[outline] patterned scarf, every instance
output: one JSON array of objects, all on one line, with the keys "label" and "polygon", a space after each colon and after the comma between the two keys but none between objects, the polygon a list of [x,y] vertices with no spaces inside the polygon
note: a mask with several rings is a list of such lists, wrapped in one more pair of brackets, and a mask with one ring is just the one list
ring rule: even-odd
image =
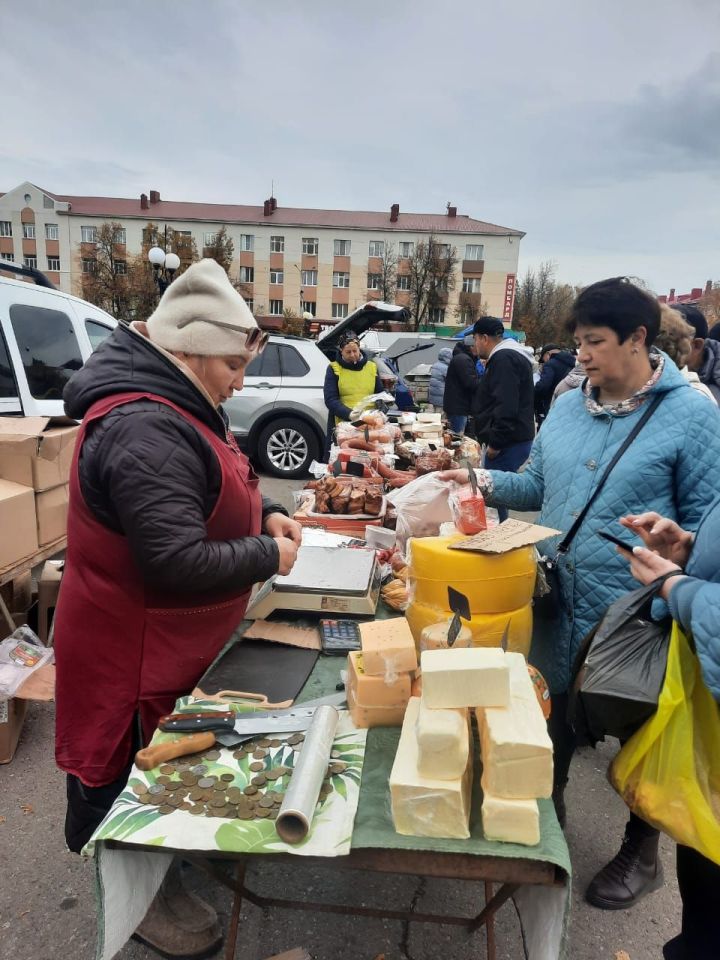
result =
[{"label": "patterned scarf", "polygon": [[589,381],[585,382],[582,388],[585,398],[585,406],[590,415],[594,416],[605,414],[615,417],[625,416],[637,410],[644,402],[661,377],[664,367],[664,358],[662,354],[653,350],[649,353],[649,359],[653,372],[648,381],[630,397],[624,400],[601,403],[598,399],[598,389],[591,387]]}]

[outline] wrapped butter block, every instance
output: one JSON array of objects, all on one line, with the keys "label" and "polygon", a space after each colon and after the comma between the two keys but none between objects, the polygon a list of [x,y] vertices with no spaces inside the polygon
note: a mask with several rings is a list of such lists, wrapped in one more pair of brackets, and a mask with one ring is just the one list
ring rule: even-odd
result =
[{"label": "wrapped butter block", "polygon": [[370,676],[365,672],[362,653],[358,651],[348,653],[348,687],[352,691],[355,702],[361,707],[406,707],[410,696],[411,684],[411,673],[403,673],[387,678],[383,676]]},{"label": "wrapped butter block", "polygon": [[357,727],[366,729],[381,726],[401,726],[405,715],[405,705],[367,707],[359,705],[355,699],[352,691],[348,686],[347,693],[348,707],[353,724]]},{"label": "wrapped butter block", "polygon": [[476,710],[483,764],[482,789],[500,798],[521,799],[547,798],[551,796],[553,783],[553,749],[543,714],[537,699],[524,656],[519,653],[507,653],[506,659],[510,668],[510,705],[506,708],[480,708]]},{"label": "wrapped butter block", "polygon": [[472,754],[469,755],[467,766],[462,776],[454,780],[444,780],[422,776],[418,769],[418,745],[416,735],[416,726],[420,702],[418,698],[410,698],[395,759],[389,780],[393,820],[396,831],[402,835],[466,839],[470,836],[469,825],[472,778]]},{"label": "wrapped butter block", "polygon": [[476,648],[466,649],[449,649],[427,650],[421,654],[421,667],[423,675],[423,698],[426,706],[432,709],[485,706],[492,707],[506,707],[509,703],[509,673],[505,652],[499,648]]},{"label": "wrapped butter block", "polygon": [[531,846],[539,843],[540,837],[538,804],[536,800],[521,800],[500,798],[485,791],[482,804],[482,817],[483,829],[486,839],[522,844]]},{"label": "wrapped butter block", "polygon": [[[422,629],[420,641],[420,651],[439,649],[448,649],[447,637],[451,621],[449,618],[448,620],[430,625]],[[468,627],[461,626],[460,631],[453,645],[453,649],[466,648],[472,646],[472,634]]]},{"label": "wrapped butter block", "polygon": [[407,621],[403,616],[386,620],[379,620],[360,624],[364,672],[370,676],[379,676],[390,680],[400,674],[415,671],[418,665],[414,640]]},{"label": "wrapped butter block", "polygon": [[416,733],[418,748],[418,771],[423,776],[443,780],[460,779],[468,765],[470,738],[468,711],[463,709],[430,710],[421,699],[417,714]]}]

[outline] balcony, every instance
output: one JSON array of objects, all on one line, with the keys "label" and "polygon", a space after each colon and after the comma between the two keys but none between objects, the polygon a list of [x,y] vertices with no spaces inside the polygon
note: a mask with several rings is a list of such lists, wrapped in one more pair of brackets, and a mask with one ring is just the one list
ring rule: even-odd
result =
[{"label": "balcony", "polygon": [[462,260],[462,271],[463,275],[474,276],[482,276],[484,272],[484,260]]}]

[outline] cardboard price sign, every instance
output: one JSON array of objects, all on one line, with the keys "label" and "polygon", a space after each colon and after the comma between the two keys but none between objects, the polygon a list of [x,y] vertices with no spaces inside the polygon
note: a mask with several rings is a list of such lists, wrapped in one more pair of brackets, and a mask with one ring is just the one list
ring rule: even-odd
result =
[{"label": "cardboard price sign", "polygon": [[449,545],[449,549],[458,550],[466,550],[483,553],[500,554],[525,546],[531,545],[553,536],[560,535],[561,531],[555,529],[533,524],[510,518],[497,526],[468,538]]}]

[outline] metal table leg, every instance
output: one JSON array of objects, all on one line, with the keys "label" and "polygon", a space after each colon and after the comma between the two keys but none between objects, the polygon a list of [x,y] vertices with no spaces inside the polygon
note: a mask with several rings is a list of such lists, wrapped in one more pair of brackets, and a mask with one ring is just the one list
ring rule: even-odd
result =
[{"label": "metal table leg", "polygon": [[234,896],[226,943],[225,960],[234,960],[236,953],[236,945],[237,941],[239,920],[242,906],[245,871],[245,862],[242,860],[238,862],[235,878]]}]

